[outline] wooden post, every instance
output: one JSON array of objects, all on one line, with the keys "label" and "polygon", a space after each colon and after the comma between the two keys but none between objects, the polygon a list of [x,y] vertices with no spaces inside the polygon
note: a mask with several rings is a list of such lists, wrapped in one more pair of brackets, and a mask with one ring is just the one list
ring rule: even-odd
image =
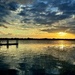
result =
[{"label": "wooden post", "polygon": [[18,48],[18,40],[16,40],[16,48]]},{"label": "wooden post", "polygon": [[0,41],[0,49],[1,47],[1,39]]},{"label": "wooden post", "polygon": [[1,44],[1,39],[0,41],[0,46]]},{"label": "wooden post", "polygon": [[9,48],[9,40],[7,38],[7,48]]}]

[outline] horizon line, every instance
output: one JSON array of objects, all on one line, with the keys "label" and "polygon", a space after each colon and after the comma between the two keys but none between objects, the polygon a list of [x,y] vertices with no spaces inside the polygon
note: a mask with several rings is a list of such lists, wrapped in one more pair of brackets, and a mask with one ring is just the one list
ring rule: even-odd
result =
[{"label": "horizon line", "polygon": [[0,40],[75,40],[75,38],[0,38]]}]

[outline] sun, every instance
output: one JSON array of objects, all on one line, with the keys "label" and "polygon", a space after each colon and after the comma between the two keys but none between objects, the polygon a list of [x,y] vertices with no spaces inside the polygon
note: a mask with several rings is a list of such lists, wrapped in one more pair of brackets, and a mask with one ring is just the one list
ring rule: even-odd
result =
[{"label": "sun", "polygon": [[59,32],[58,35],[61,36],[65,36],[67,34],[64,32]]}]

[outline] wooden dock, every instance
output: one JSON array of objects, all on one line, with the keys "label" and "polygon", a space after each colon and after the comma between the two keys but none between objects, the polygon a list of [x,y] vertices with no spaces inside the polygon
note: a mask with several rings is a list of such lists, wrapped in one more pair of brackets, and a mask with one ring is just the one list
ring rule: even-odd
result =
[{"label": "wooden dock", "polygon": [[[18,40],[19,39],[15,39],[5,38],[0,38],[0,46],[7,46],[5,47],[9,48],[9,46],[13,45],[17,46],[15,47],[18,48],[18,43],[19,45]],[[15,43],[11,42],[9,41],[15,41]],[[6,43],[3,43],[4,40]]]}]

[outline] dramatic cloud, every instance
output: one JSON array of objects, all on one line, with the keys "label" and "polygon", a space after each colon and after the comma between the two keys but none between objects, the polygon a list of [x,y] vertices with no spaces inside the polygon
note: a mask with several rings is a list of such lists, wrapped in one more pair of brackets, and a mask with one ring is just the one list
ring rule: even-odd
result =
[{"label": "dramatic cloud", "polygon": [[[8,1],[4,0],[0,0],[0,24],[8,23],[10,25],[17,25],[21,27],[27,28],[32,27],[30,28],[37,27],[47,27],[48,25],[48,28],[41,30],[40,31],[46,32],[50,32],[63,31],[68,32],[75,33],[75,0],[6,0]],[[56,24],[56,26],[53,25]]]},{"label": "dramatic cloud", "polygon": [[26,4],[31,3],[35,0],[0,0],[2,2],[8,3],[13,1],[14,2],[15,2],[22,4]]},{"label": "dramatic cloud", "polygon": [[27,19],[27,22],[32,19],[33,19],[35,23],[46,24],[51,24],[60,20],[67,19],[65,18],[70,18],[71,16],[71,15],[75,14],[75,10],[74,5],[75,7],[75,2],[70,0],[62,0],[64,1],[60,0],[55,1],[57,0],[49,0],[51,1],[47,0],[39,0],[35,1],[32,5],[28,5],[25,7],[23,7],[23,11],[20,12],[19,15],[24,16],[25,16],[25,19],[23,21],[25,20],[25,23]]}]

